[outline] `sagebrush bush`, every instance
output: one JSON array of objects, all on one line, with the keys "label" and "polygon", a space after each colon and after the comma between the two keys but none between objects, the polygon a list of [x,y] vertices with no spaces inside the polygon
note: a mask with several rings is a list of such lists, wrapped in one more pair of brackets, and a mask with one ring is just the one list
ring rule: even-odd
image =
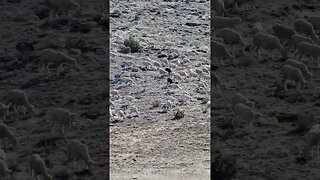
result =
[{"label": "sagebrush bush", "polygon": [[129,38],[124,41],[124,45],[128,47],[130,47],[132,53],[141,52],[142,52],[143,48],[139,41],[134,38],[135,37],[129,36]]}]

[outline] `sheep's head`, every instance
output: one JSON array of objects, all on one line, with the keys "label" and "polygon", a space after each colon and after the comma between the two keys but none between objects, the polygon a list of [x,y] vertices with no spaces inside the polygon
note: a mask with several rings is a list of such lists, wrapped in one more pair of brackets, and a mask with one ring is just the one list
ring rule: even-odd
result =
[{"label": "sheep's head", "polygon": [[259,120],[262,116],[262,114],[257,112],[254,113],[254,118],[255,120]]},{"label": "sheep's head", "polygon": [[241,24],[241,19],[238,17],[237,17],[233,19],[233,23],[234,25],[238,25]]}]

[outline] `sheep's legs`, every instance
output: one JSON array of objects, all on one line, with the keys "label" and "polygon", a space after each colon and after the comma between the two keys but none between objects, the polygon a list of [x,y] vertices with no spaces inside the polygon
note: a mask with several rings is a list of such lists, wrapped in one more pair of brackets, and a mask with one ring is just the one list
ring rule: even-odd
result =
[{"label": "sheep's legs", "polygon": [[286,92],[287,90],[287,83],[285,79],[284,84],[284,88]]},{"label": "sheep's legs", "polygon": [[253,131],[252,122],[250,122],[249,125],[249,129],[252,134],[255,133]]}]

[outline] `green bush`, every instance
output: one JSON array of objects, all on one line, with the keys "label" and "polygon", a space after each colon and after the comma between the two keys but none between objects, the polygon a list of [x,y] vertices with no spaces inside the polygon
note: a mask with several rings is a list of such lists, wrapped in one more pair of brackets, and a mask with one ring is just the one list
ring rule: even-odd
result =
[{"label": "green bush", "polygon": [[143,48],[139,41],[134,38],[131,35],[129,38],[124,41],[124,45],[128,47],[130,47],[132,53],[138,52],[142,52]]}]

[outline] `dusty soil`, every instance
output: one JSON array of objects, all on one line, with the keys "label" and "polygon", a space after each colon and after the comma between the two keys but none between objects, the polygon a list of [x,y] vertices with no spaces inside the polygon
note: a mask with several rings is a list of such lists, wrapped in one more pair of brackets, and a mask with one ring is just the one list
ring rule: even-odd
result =
[{"label": "dusty soil", "polygon": [[[9,179],[16,180],[32,179],[26,171],[27,165],[26,160],[33,152],[41,155],[47,164],[48,172],[53,175],[67,169],[75,174],[72,179],[105,179],[107,172],[107,147],[106,143],[107,131],[107,99],[106,82],[108,70],[106,62],[107,52],[106,46],[107,38],[105,29],[98,25],[99,15],[103,15],[106,5],[101,1],[95,0],[88,2],[79,2],[82,6],[82,14],[78,17],[63,17],[60,21],[51,16],[48,20],[48,9],[40,4],[40,0],[23,1],[1,1],[0,10],[1,31],[0,50],[0,82],[1,102],[5,102],[5,94],[12,89],[24,89],[30,101],[38,111],[33,114],[19,115],[11,110],[5,122],[17,136],[19,143],[15,149],[9,148],[6,152],[8,156],[8,167],[13,171]],[[66,143],[59,127],[56,128],[56,135],[51,135],[50,124],[45,115],[49,108],[62,107],[78,114],[76,123],[70,133],[66,134],[67,139],[76,138],[87,144],[91,158],[96,162],[93,166],[92,174],[84,170],[72,170],[72,163],[66,164]],[[64,52],[78,61],[78,68],[66,65],[63,72],[57,76],[53,67],[49,73],[39,73],[38,68],[38,52],[45,48],[52,48]],[[66,43],[68,38],[73,38],[74,43]]]},{"label": "dusty soil", "polygon": [[[305,56],[302,60],[313,74],[313,79],[311,83],[299,93],[295,91],[294,85],[288,85],[289,90],[286,94],[280,85],[279,68],[283,63],[279,52],[275,52],[275,56],[272,60],[270,53],[263,51],[260,60],[255,56],[250,58],[249,53],[244,56],[235,51],[237,67],[220,67],[215,71],[229,86],[233,91],[233,93],[227,93],[221,97],[214,93],[212,94],[216,100],[212,105],[212,137],[213,148],[220,149],[224,154],[229,154],[236,159],[238,173],[234,179],[244,179],[248,180],[253,179],[279,179],[283,180],[296,179],[315,179],[319,178],[319,173],[320,163],[319,158],[307,158],[306,161],[299,156],[304,144],[303,138],[310,126],[319,123],[319,71],[316,62],[312,62],[310,57]],[[319,15],[319,5],[317,1],[293,1],[257,0],[257,9],[250,9],[239,8],[235,10],[228,9],[226,15],[230,17],[238,16],[242,19],[243,23],[236,28],[243,36],[246,42],[251,45],[252,37],[251,29],[249,25],[256,22],[261,22],[264,28],[264,32],[273,34],[271,27],[276,23],[281,23],[292,27],[293,21],[298,18],[303,18],[308,15]],[[257,111],[261,112],[263,115],[259,121],[254,124],[254,134],[250,134],[246,123],[239,128],[233,128],[230,122],[234,115],[231,109],[230,99],[235,92],[239,92],[255,102]],[[289,58],[294,58],[293,52],[289,52]]]},{"label": "dusty soil", "polygon": [[[120,179],[209,179],[210,163],[210,112],[203,113],[204,105],[200,104],[205,100],[210,98],[210,80],[204,80],[208,85],[202,93],[196,92],[198,79],[194,78],[177,81],[181,89],[175,89],[166,86],[168,76],[162,77],[156,67],[148,68],[142,62],[150,59],[162,64],[162,69],[167,67],[165,59],[174,64],[179,60],[181,64],[171,69],[174,73],[180,69],[188,73],[187,68],[200,69],[210,64],[209,44],[210,16],[209,1],[178,1],[174,2],[164,1],[111,1],[110,6],[111,17],[110,22],[111,35],[110,76],[110,89],[119,91],[121,98],[113,97],[112,102],[116,105],[111,110],[113,115],[110,121],[110,163],[111,179],[115,180]],[[141,41],[145,48],[141,53],[124,54],[119,52],[124,41],[130,34]],[[154,107],[156,101],[164,103],[173,97],[177,98],[173,108],[166,112],[160,107]],[[183,104],[178,101],[182,98],[183,90],[191,96],[190,100]],[[185,115],[182,119],[172,120],[178,109],[184,111]],[[122,81],[122,77],[131,77],[136,84],[127,85]],[[138,107],[139,114],[129,113],[132,106]],[[118,110],[124,111],[126,117],[122,118],[118,115]],[[126,100],[127,95],[134,97],[132,101]],[[130,65],[129,61],[133,61],[136,65]]]}]

